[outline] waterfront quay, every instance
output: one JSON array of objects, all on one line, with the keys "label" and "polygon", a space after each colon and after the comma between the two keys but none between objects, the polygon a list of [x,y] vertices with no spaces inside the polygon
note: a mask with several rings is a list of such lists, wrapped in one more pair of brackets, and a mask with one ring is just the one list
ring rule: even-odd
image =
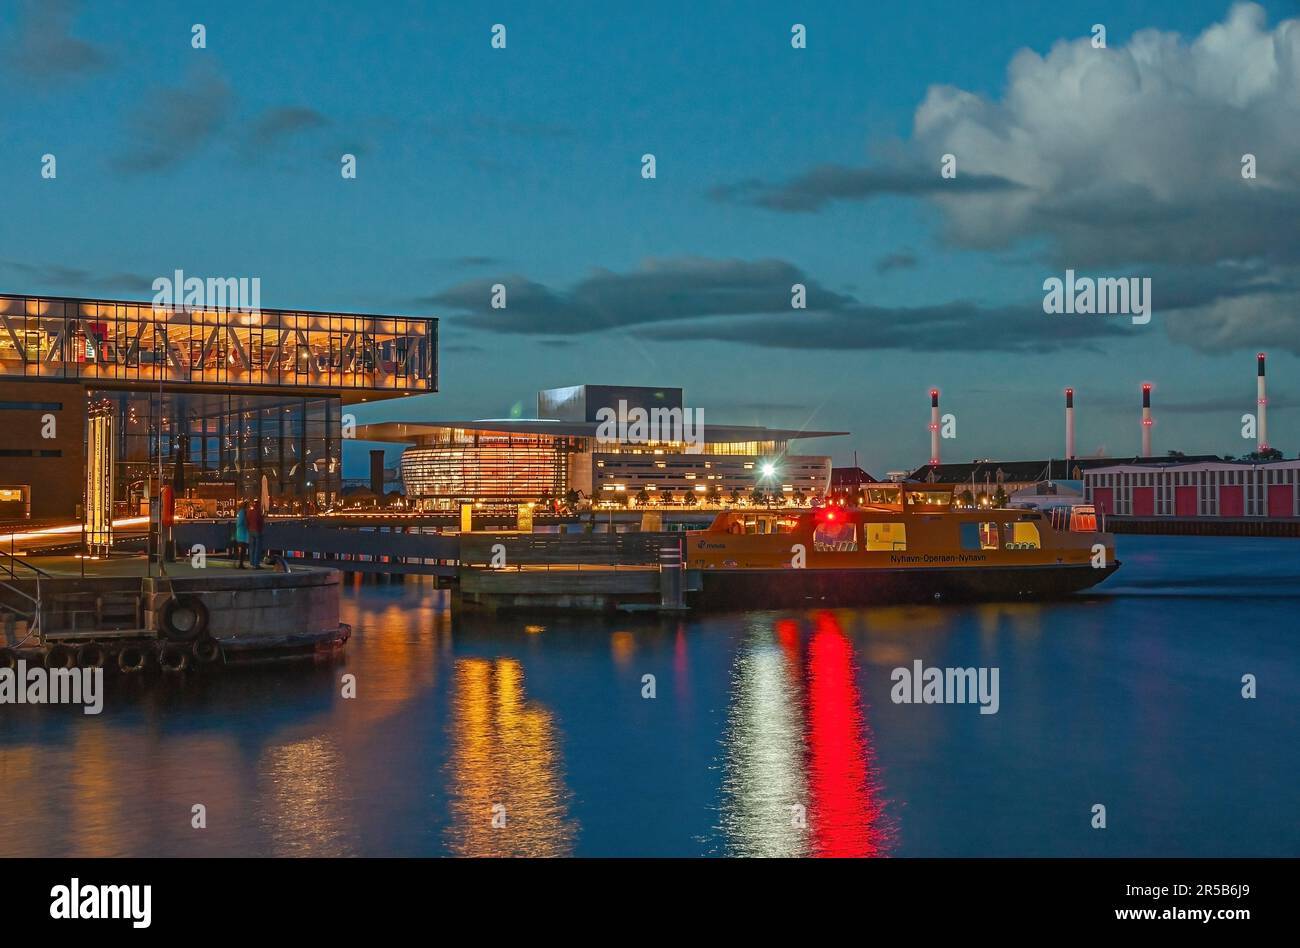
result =
[{"label": "waterfront quay", "polygon": [[272,662],[333,654],[347,641],[349,630],[339,622],[339,573],[334,569],[308,566],[254,571],[217,558],[198,560],[187,556],[166,565],[163,574],[143,556],[126,554],[105,558],[74,556],[8,557],[0,574],[0,667],[13,667],[19,660],[55,667],[109,668],[128,673],[156,670],[176,672],[207,665]]}]

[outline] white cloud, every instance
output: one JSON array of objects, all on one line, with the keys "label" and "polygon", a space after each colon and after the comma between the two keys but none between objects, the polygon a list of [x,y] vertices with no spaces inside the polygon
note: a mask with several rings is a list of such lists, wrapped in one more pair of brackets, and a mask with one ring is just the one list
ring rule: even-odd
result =
[{"label": "white cloud", "polygon": [[[1017,191],[935,198],[945,212],[948,239],[969,247],[1005,247],[1024,239],[1044,238],[1055,259],[1072,266],[1121,266],[1145,263],[1189,264],[1256,258],[1297,262],[1300,248],[1293,239],[1295,214],[1300,207],[1300,20],[1286,20],[1269,29],[1262,7],[1243,2],[1190,43],[1176,34],[1147,30],[1136,33],[1126,45],[1096,50],[1087,36],[1057,43],[1045,57],[1025,49],[1012,58],[1002,98],[991,99],[947,86],[933,87],[914,115],[914,142],[923,161],[955,153],[960,173],[999,176],[1022,186]],[[1242,154],[1253,153],[1258,161],[1258,180],[1242,180]]]}]

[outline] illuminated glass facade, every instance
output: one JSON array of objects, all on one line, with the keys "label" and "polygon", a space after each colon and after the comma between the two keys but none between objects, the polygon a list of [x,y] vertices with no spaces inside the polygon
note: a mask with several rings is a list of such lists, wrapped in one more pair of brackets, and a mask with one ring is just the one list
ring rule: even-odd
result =
[{"label": "illuminated glass facade", "polygon": [[81,519],[97,531],[89,516],[135,517],[147,512],[143,502],[171,486],[179,518],[229,515],[237,501],[267,495],[272,511],[307,513],[332,507],[340,496],[345,405],[437,390],[437,319],[202,306],[153,307],[150,303],[0,294],[0,406],[15,441],[0,473],[12,509],[22,506],[29,516]]},{"label": "illuminated glass facade", "polygon": [[268,310],[256,311],[154,308],[144,303],[0,295],[0,378],[75,380],[106,385],[118,383],[160,383],[193,387],[299,388],[322,391],[371,390],[398,395],[437,391],[436,319]]},{"label": "illuminated glass facade", "polygon": [[161,482],[175,487],[180,516],[214,516],[232,513],[236,500],[260,497],[264,478],[272,510],[305,512],[329,508],[339,496],[341,472],[341,407],[339,398],[252,395],[166,394],[161,401],[156,393],[101,390],[90,395],[96,404],[112,406],[114,418],[115,498],[118,515],[138,512],[147,485],[157,484],[161,457]]},{"label": "illuminated glass facade", "polygon": [[448,437],[424,446],[409,448],[402,454],[400,471],[408,496],[452,503],[467,501],[529,502],[545,496],[564,497],[568,480],[569,460],[573,447],[569,439],[546,436],[487,432],[468,432],[458,429],[446,429]]}]

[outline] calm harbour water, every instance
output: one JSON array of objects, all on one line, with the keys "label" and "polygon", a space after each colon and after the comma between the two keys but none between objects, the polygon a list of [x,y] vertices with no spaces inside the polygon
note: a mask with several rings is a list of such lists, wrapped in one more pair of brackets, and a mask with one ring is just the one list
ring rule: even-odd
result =
[{"label": "calm harbour water", "polygon": [[[919,607],[691,616],[679,621],[520,617],[460,621],[426,580],[379,584],[345,576],[343,617],[355,630],[345,658],[332,665],[208,675],[177,682],[128,680],[111,689],[103,715],[85,717],[79,709],[0,706],[0,855],[894,855],[1300,855],[1298,708],[1300,689],[1300,540],[1119,537],[1122,570],[1092,595],[1058,603]],[[981,716],[976,705],[893,704],[891,671],[919,659],[927,666],[998,667],[999,713]],[[1107,829],[1089,826],[1095,802],[1107,806]],[[191,806],[207,807],[207,829],[191,829]],[[1256,675],[1258,698],[1243,700],[1241,676]],[[339,695],[343,674],[356,675],[357,698]],[[655,675],[656,698],[642,698],[644,675]],[[498,803],[507,825],[492,826]]]}]

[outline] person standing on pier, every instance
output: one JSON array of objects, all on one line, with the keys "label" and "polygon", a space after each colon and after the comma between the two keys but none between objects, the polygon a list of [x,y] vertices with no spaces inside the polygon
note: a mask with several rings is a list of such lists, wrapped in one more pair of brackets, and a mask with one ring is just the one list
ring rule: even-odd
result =
[{"label": "person standing on pier", "polygon": [[238,506],[235,520],[234,533],[234,542],[238,557],[237,568],[243,569],[245,558],[248,548],[249,534],[246,504],[241,501]]},{"label": "person standing on pier", "polygon": [[246,519],[250,550],[250,561],[253,569],[262,569],[263,549],[262,543],[263,535],[263,512],[260,501],[254,497],[248,510]]}]

